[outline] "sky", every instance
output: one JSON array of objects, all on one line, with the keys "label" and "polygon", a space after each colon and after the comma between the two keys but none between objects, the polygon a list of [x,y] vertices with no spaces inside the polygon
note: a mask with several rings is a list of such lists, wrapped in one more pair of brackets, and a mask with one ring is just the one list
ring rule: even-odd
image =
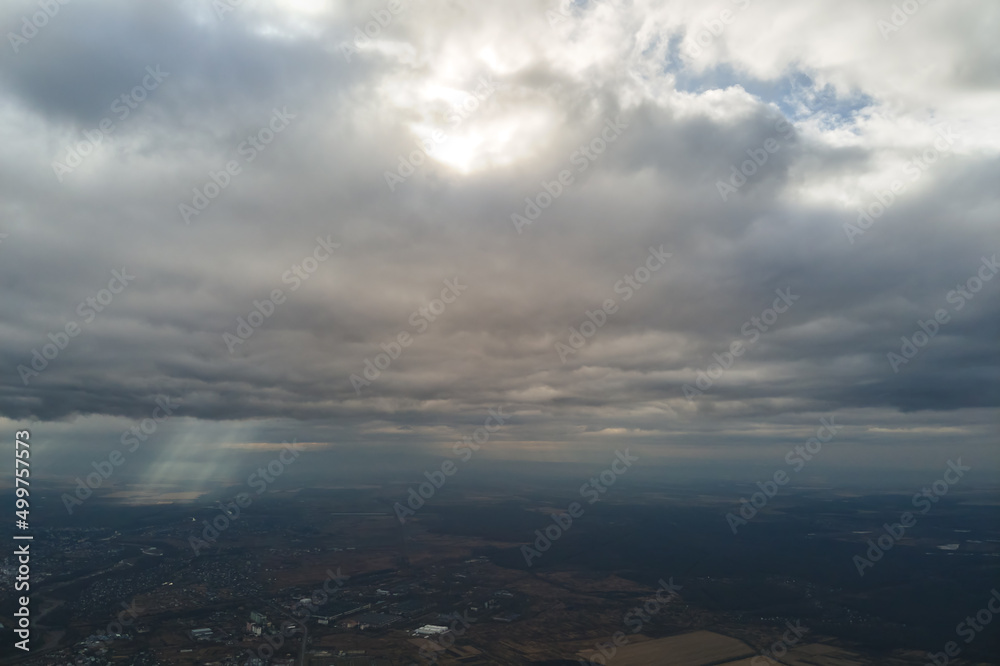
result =
[{"label": "sky", "polygon": [[148,0],[73,0],[63,3],[9,1],[0,10],[0,278],[0,423],[4,432],[31,429],[36,473],[72,480],[118,449],[124,456],[121,479],[200,486],[238,477],[295,439],[308,454],[293,483],[419,478],[425,463],[454,455],[454,444],[491,422],[478,473],[605,461],[625,447],[674,476],[742,478],[784,466],[784,455],[832,418],[837,434],[800,479],[822,483],[907,472],[932,477],[957,456],[996,482],[1000,353],[1000,233],[1000,6],[988,0],[834,0],[507,1]]}]

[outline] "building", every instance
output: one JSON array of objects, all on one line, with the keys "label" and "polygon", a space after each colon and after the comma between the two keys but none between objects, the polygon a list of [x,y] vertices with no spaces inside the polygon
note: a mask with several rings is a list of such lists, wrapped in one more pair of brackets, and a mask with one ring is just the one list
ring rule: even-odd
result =
[{"label": "building", "polygon": [[213,636],[214,631],[210,628],[198,628],[190,631],[189,635],[192,640],[201,641],[210,640]]},{"label": "building", "polygon": [[412,635],[421,637],[436,636],[442,635],[448,632],[449,628],[445,626],[428,624],[422,626],[414,631]]}]

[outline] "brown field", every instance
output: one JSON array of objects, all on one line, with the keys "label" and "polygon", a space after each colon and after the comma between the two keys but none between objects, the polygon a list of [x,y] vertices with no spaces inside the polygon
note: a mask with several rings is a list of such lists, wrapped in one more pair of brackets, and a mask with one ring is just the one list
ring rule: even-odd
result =
[{"label": "brown field", "polygon": [[791,650],[781,660],[791,666],[860,666],[866,663],[859,655],[833,646],[821,644],[808,644]]},{"label": "brown field", "polygon": [[[742,641],[708,631],[698,631],[690,633],[626,645],[620,649],[613,659],[615,666],[707,666],[711,664],[722,664],[755,655],[755,651]],[[597,653],[586,651],[585,658]]]},{"label": "brown field", "polygon": [[[790,666],[861,666],[871,662],[856,654],[833,646],[816,643],[795,648],[782,657],[780,663]],[[769,659],[758,659],[755,665],[753,657],[727,662],[719,666],[759,666],[779,663]]]}]

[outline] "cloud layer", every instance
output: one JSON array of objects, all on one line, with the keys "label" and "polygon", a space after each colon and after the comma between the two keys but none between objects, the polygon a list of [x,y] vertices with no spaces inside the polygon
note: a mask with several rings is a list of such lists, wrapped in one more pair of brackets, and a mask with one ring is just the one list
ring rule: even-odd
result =
[{"label": "cloud layer", "polygon": [[[387,443],[434,451],[479,424],[488,408],[501,405],[517,416],[503,436],[508,455],[574,459],[595,442],[635,441],[663,451],[764,442],[809,431],[822,413],[850,419],[849,441],[889,467],[905,447],[995,444],[1000,303],[996,273],[1000,131],[1000,9],[986,1],[918,4],[912,15],[894,15],[892,3],[671,2],[365,2],[128,2],[61,5],[28,40],[36,3],[12,2],[0,14],[10,47],[0,62],[0,233],[0,278],[7,294],[0,305],[0,413],[10,425],[32,423],[57,449],[97,451],[114,446],[123,424],[149,417],[157,394],[182,401],[188,449],[222,447],[236,429],[247,442],[288,436],[361,450]],[[172,461],[181,445],[175,435],[158,443]]]}]

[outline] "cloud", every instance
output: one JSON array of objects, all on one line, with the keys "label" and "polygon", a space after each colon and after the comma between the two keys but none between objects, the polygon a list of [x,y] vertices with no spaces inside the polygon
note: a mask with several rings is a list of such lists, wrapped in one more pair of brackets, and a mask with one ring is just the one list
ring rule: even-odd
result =
[{"label": "cloud", "polygon": [[[368,2],[348,10],[327,3],[249,2],[218,18],[202,3],[110,2],[71,4],[0,65],[0,232],[0,279],[7,294],[0,306],[0,414],[19,423],[31,421],[69,448],[67,423],[105,423],[108,441],[95,434],[86,448],[113,446],[117,424],[147,417],[158,394],[180,399],[197,432],[189,444],[161,442],[167,461],[193,457],[195,447],[238,447],[211,424],[245,423],[245,441],[280,441],[301,430],[301,441],[437,450],[499,404],[516,413],[508,440],[560,446],[570,458],[585,439],[650,436],[651,444],[701,437],[705,447],[738,441],[737,435],[713,439],[715,418],[739,432],[756,422],[810,422],[820,413],[861,414],[863,428],[930,413],[934,422],[905,425],[915,437],[943,443],[961,423],[997,409],[997,281],[986,283],[959,311],[947,298],[996,253],[998,116],[996,8],[989,2],[928,3],[886,40],[877,27],[892,8],[830,1],[794,8],[778,2],[616,2],[410,3],[347,61],[342,50],[386,3]],[[953,318],[913,360],[895,373],[886,357],[941,307]],[[609,298],[619,307],[564,365],[555,346]],[[52,168],[108,116],[116,129],[61,181]],[[765,311],[785,287],[802,298],[751,344],[742,324]],[[683,391],[737,340],[747,351],[694,401]],[[573,182],[519,234],[511,220],[566,170]],[[171,74],[122,120],[111,104],[139,84],[149,65]],[[403,332],[413,340],[360,394],[350,381]],[[124,267],[136,279],[89,321],[78,309]],[[223,340],[280,288],[284,299],[233,353]],[[187,225],[179,211],[235,160],[240,170]],[[81,329],[26,385],[20,372],[71,322]],[[904,185],[883,214],[853,240],[844,230],[898,181]],[[619,287],[662,244],[674,256],[639,289]],[[22,1],[4,6],[0,24],[15,33],[35,6]],[[469,288],[439,315],[433,308],[445,281],[458,278]],[[321,236],[341,245],[312,271],[308,260]],[[420,163],[391,191],[385,177],[416,152]],[[277,108],[296,116],[282,132],[264,132]],[[448,137],[437,156],[418,149],[437,129]],[[739,172],[746,181],[723,201],[718,187]],[[456,124],[448,114],[474,96],[479,104]],[[614,142],[600,137],[614,118],[626,126]],[[491,95],[475,96],[484,76],[499,83]],[[716,36],[710,29],[724,8],[733,13]],[[945,152],[934,148],[944,131],[956,137]]]}]

